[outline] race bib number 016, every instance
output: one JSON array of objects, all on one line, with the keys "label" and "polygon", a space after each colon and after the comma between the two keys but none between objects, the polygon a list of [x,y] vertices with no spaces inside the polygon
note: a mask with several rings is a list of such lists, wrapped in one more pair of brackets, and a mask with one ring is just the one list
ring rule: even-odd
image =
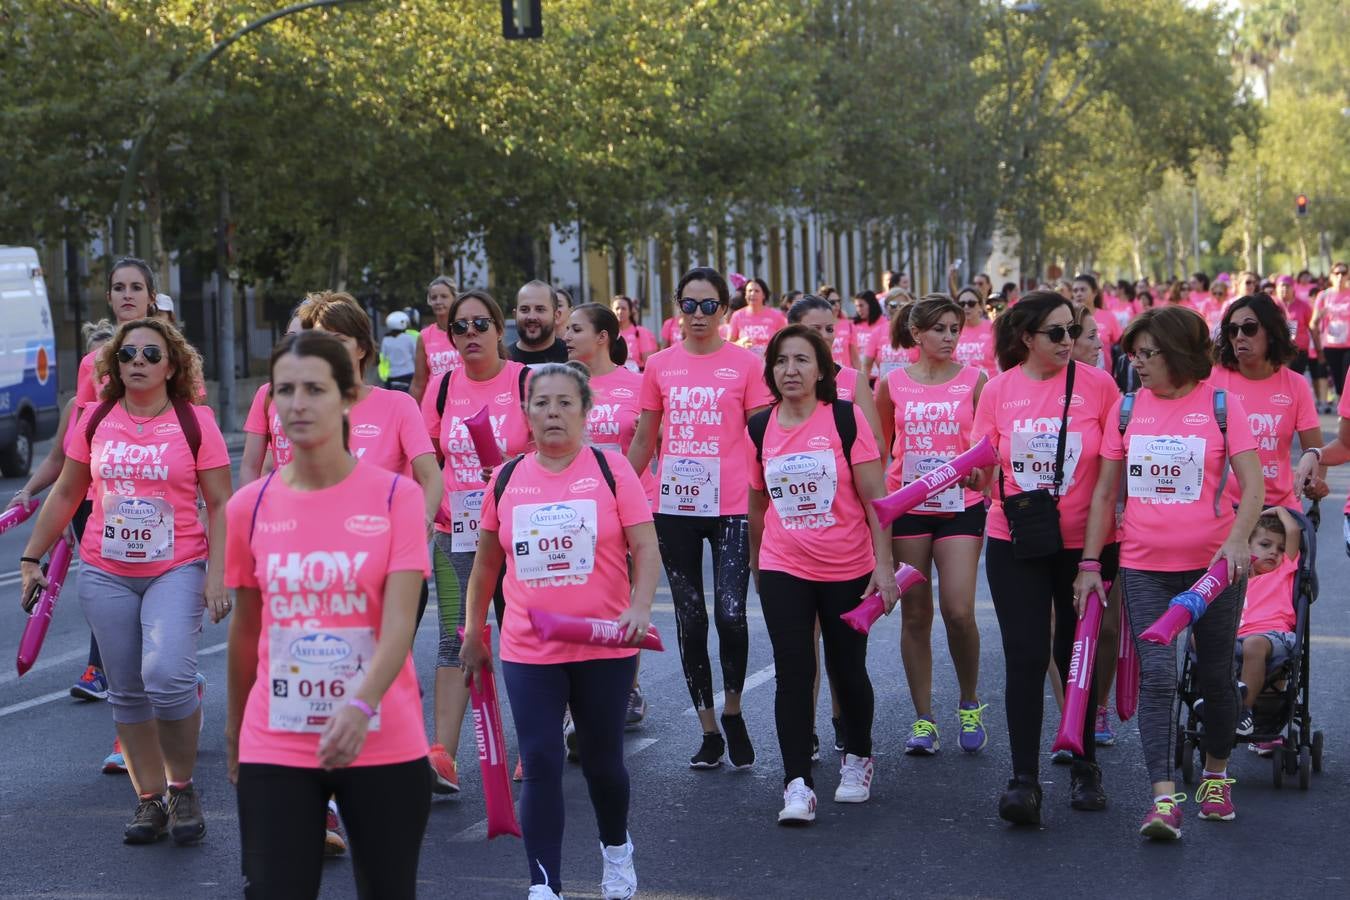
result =
[{"label": "race bib number 016", "polygon": [[102,497],[104,520],[101,554],[104,559],[133,564],[172,560],[174,556],[174,510],[167,500],[160,498],[140,498],[106,494]]},{"label": "race bib number 016", "polygon": [[661,477],[658,506],[658,513],[688,516],[718,516],[720,512],[720,458],[662,456]]},{"label": "race bib number 016", "polygon": [[[320,733],[334,714],[359,690],[375,652],[376,640],[373,627],[338,627],[319,630],[297,626],[273,625],[269,631],[269,663],[270,681],[269,728],[278,731],[301,733]],[[380,730],[379,710],[368,724],[371,732]]]},{"label": "race bib number 016", "polygon": [[1203,484],[1206,443],[1204,438],[1181,438],[1170,436],[1131,435],[1127,465],[1127,488],[1130,497],[1158,502],[1189,503],[1199,499]]},{"label": "race bib number 016", "polygon": [[512,509],[512,542],[516,577],[523,581],[575,575],[587,575],[593,571],[597,541],[598,524],[597,507],[593,499],[542,504],[521,504]]},{"label": "race bib number 016", "polygon": [[478,544],[481,513],[484,500],[484,490],[451,491],[451,534],[452,552],[476,552]]},{"label": "race bib number 016", "polygon": [[765,485],[770,498],[780,519],[808,515],[823,515],[830,512],[837,490],[837,467],[833,450],[818,451],[787,454],[770,458],[765,463]]},{"label": "race bib number 016", "polygon": [[[1053,488],[1058,435],[1046,432],[1036,433],[1014,431],[1011,435],[1010,460],[1013,477],[1021,491],[1030,491]],[[1065,437],[1065,449],[1061,494],[1066,492],[1074,485],[1074,474],[1082,452],[1082,433],[1069,431]]]}]

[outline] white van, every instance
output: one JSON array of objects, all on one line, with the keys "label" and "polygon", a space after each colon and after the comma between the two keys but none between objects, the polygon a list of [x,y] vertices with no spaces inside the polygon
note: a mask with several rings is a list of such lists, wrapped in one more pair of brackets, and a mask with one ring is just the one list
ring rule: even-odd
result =
[{"label": "white van", "polygon": [[36,251],[32,248],[0,246],[0,473],[7,477],[25,477],[30,471],[34,443],[52,437],[57,431],[60,416],[55,341],[45,282]]}]

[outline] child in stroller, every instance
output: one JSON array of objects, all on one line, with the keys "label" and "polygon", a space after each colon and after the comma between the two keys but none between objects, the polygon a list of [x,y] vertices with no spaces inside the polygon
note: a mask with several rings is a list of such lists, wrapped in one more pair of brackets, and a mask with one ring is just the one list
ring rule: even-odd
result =
[{"label": "child in stroller", "polygon": [[1257,697],[1268,683],[1268,673],[1275,676],[1270,688],[1283,692],[1288,661],[1294,656],[1297,644],[1294,593],[1301,529],[1294,517],[1285,509],[1274,507],[1263,512],[1254,529],[1249,542],[1253,560],[1235,647],[1235,661],[1239,664],[1241,697],[1236,733],[1237,737],[1250,737],[1254,731],[1254,711]]}]

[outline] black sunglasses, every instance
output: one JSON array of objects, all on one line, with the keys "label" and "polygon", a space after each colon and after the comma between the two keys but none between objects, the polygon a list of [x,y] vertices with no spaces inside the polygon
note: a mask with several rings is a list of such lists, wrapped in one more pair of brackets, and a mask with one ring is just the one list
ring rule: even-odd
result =
[{"label": "black sunglasses", "polygon": [[959,305],[963,307],[970,308],[975,307],[980,305],[980,301],[976,300],[963,300],[959,301]]},{"label": "black sunglasses", "polygon": [[464,335],[468,333],[470,326],[478,333],[487,333],[494,324],[492,319],[488,317],[475,317],[471,319],[457,319],[451,323],[451,328],[454,334],[459,335]]},{"label": "black sunglasses", "polygon": [[689,298],[682,298],[679,302],[680,309],[683,313],[691,315],[697,310],[701,311],[705,316],[711,316],[715,314],[722,304],[720,300],[714,299],[709,299],[697,300]]},{"label": "black sunglasses", "polygon": [[1229,323],[1225,328],[1226,335],[1230,340],[1236,337],[1239,332],[1246,336],[1251,337],[1255,336],[1260,328],[1260,322],[1253,320],[1249,320],[1240,324],[1236,323]]},{"label": "black sunglasses", "polygon": [[1083,329],[1081,325],[1075,324],[1066,327],[1061,325],[1054,326],[1045,330],[1035,332],[1044,335],[1053,343],[1057,344],[1062,342],[1066,335],[1071,339],[1076,340],[1081,336]]},{"label": "black sunglasses", "polygon": [[158,364],[164,357],[164,352],[157,345],[148,345],[141,347],[130,345],[123,345],[118,351],[118,359],[125,364],[133,363],[139,351],[148,364]]}]

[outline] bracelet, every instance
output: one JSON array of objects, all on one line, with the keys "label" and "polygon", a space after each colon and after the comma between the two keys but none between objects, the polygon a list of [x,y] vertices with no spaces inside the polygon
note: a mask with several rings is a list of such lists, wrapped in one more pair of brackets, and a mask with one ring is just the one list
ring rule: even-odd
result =
[{"label": "bracelet", "polygon": [[1303,450],[1303,454],[1311,453],[1315,455],[1320,463],[1322,459],[1322,448],[1318,447],[1311,447]]},{"label": "bracelet", "polygon": [[21,564],[24,563],[31,563],[40,566],[42,565],[42,561],[39,559],[27,556],[21,556],[20,559]]},{"label": "bracelet", "polygon": [[1100,573],[1103,570],[1100,562],[1096,560],[1083,560],[1078,563],[1078,571],[1083,571]]},{"label": "bracelet", "polygon": [[376,713],[372,707],[364,701],[358,698],[353,698],[348,701],[348,705],[356,708],[363,713],[369,719],[373,719]]}]

